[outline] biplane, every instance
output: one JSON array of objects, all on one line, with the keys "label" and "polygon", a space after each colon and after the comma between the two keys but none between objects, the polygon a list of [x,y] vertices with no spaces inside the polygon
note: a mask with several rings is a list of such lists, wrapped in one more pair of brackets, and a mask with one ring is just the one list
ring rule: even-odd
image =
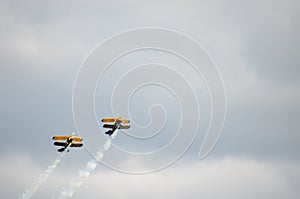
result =
[{"label": "biplane", "polygon": [[[72,147],[82,147],[83,145],[82,141],[83,139],[83,138],[75,136],[74,137],[75,133],[73,132],[71,135],[67,136],[53,136],[52,140],[66,140],[63,142],[54,142],[55,147],[56,146],[60,146],[63,147],[57,150],[59,152],[64,152],[69,146]],[[66,151],[69,152],[69,149]]]},{"label": "biplane", "polygon": [[103,127],[106,128],[110,128],[110,130],[109,130],[104,133],[110,136],[118,129],[129,129],[130,127],[129,122],[130,124],[130,120],[124,119],[121,117],[117,117],[119,118],[105,118],[101,120],[101,122],[106,123],[106,122],[111,124],[104,124]]}]

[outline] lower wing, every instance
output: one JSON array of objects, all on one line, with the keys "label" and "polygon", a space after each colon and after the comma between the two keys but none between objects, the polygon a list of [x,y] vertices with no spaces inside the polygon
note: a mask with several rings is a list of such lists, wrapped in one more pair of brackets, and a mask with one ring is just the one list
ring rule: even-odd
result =
[{"label": "lower wing", "polygon": [[84,145],[81,143],[73,143],[69,146],[72,147],[82,147]]},{"label": "lower wing", "polygon": [[113,124],[104,124],[103,127],[106,128],[113,128],[111,129],[115,128],[115,125]]},{"label": "lower wing", "polygon": [[65,146],[67,144],[64,142],[54,142],[54,145],[57,146]]},{"label": "lower wing", "polygon": [[130,127],[130,125],[121,125],[120,124],[119,129],[129,129]]}]

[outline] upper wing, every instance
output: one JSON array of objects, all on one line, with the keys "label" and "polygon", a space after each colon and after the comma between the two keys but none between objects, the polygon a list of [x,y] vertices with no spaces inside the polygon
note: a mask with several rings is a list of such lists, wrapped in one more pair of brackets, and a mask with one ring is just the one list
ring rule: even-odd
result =
[{"label": "upper wing", "polygon": [[102,122],[116,122],[116,118],[105,118],[100,121]]},{"label": "upper wing", "polygon": [[100,121],[102,122],[111,122],[122,121],[120,122],[126,124],[130,123],[130,120],[125,119],[121,118],[105,118]]},{"label": "upper wing", "polygon": [[84,139],[83,138],[74,136],[72,137],[73,141],[80,142]]},{"label": "upper wing", "polygon": [[66,140],[71,136],[55,136],[51,139],[56,140]]},{"label": "upper wing", "polygon": [[131,122],[129,121],[131,120],[121,119],[121,121],[123,124],[127,124]]},{"label": "upper wing", "polygon": [[120,119],[116,119],[119,121],[121,121],[121,123],[125,124],[129,124],[130,120]]},{"label": "upper wing", "polygon": [[73,143],[69,146],[72,147],[82,147],[84,145],[81,143]]}]

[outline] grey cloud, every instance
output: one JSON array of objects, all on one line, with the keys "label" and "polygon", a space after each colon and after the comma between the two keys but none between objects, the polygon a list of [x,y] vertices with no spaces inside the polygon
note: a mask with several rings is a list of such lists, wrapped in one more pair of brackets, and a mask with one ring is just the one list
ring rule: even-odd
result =
[{"label": "grey cloud", "polygon": [[[138,189],[138,196],[144,197],[148,192],[146,185],[153,189],[148,195],[154,197],[177,197],[181,196],[215,198],[228,195],[238,198],[249,196],[254,192],[262,194],[257,198],[274,198],[282,196],[296,199],[299,194],[296,188],[299,184],[299,171],[295,169],[298,165],[275,167],[288,161],[296,161],[299,157],[299,81],[298,77],[299,71],[299,22],[298,1],[232,1],[227,2],[171,1],[144,2],[136,1],[117,2],[109,1],[65,1],[47,2],[31,1],[26,3],[18,1],[0,1],[0,90],[1,97],[0,112],[1,124],[0,128],[2,139],[6,141],[1,144],[1,154],[8,156],[21,152],[25,153],[28,158],[14,158],[8,159],[15,165],[5,164],[1,174],[1,186],[6,198],[18,197],[17,193],[22,193],[56,155],[50,139],[54,134],[66,134],[76,130],[72,114],[72,90],[77,71],[90,50],[111,35],[127,29],[145,26],[158,26],[179,30],[191,36],[204,45],[219,67],[224,80],[228,99],[227,119],[221,140],[211,155],[215,157],[234,156],[239,159],[231,161],[234,165],[223,163],[201,166],[202,163],[172,170],[143,177],[119,175],[109,172],[96,171],[94,176],[79,191],[75,197],[80,198],[88,194],[96,199],[101,193],[111,198],[123,196],[136,197],[126,191],[124,184],[131,182],[130,190]],[[74,172],[91,157],[85,150],[79,150],[69,154],[45,187],[37,195],[41,199],[59,192],[61,187],[75,176]],[[199,135],[187,154],[194,158],[203,139],[203,135]],[[255,163],[248,161],[237,163],[243,157],[250,157],[256,160],[275,159],[279,162]],[[122,187],[119,193],[114,190],[115,183]],[[233,183],[238,189],[221,186]],[[222,181],[215,173],[225,178],[234,179]],[[170,185],[162,189],[160,182]],[[67,170],[73,171],[64,176],[62,172]],[[276,187],[276,192],[269,191],[271,186]],[[214,185],[220,188],[220,192],[215,192]],[[98,183],[105,186],[100,192]],[[19,177],[14,172],[21,169]],[[106,114],[106,110],[102,113],[98,113],[101,117]],[[247,167],[252,173],[243,172]],[[196,186],[205,187],[204,192]],[[126,164],[126,159],[118,162]],[[190,170],[195,173],[185,175]],[[107,185],[100,180],[108,180]],[[226,172],[233,174],[226,177]],[[206,179],[211,180],[206,186]],[[209,171],[207,175],[202,171]],[[178,182],[178,178],[184,179]],[[185,162],[186,166],[191,163]]]},{"label": "grey cloud", "polygon": [[[284,163],[273,161],[256,161],[249,159],[243,159],[228,158],[222,159],[207,160],[202,162],[189,162],[189,164],[176,165],[166,170],[145,175],[134,175],[124,174],[105,169],[100,164],[80,190],[76,192],[73,198],[84,198],[82,197],[97,198],[101,197],[110,198],[116,198],[120,197],[127,198],[180,198],[184,197],[195,198],[203,197],[208,198],[218,198],[222,197],[241,198],[280,198],[284,197],[289,199],[298,198],[299,192],[296,185],[300,183],[299,180],[300,171],[298,162],[288,162]],[[39,172],[44,169],[24,157],[18,156],[7,158],[1,158],[5,160],[1,166],[2,196],[8,198],[16,198],[18,193],[38,177]],[[34,197],[41,198],[45,198],[57,196],[70,180],[74,179],[74,170],[65,170],[66,168],[59,166],[56,171],[40,189]],[[20,170],[17,176],[15,175],[16,163],[21,162],[25,168],[30,168],[30,170]],[[8,187],[15,186],[14,192]]]},{"label": "grey cloud", "polygon": [[298,1],[291,0],[283,2],[281,1],[267,1],[258,2],[254,1],[246,3],[242,2],[231,2],[232,7],[227,6],[225,11],[228,12],[240,32],[242,57],[243,55],[249,63],[251,70],[255,71],[260,78],[269,78],[286,84],[293,83],[295,80],[299,85],[297,74],[299,74],[298,65],[300,61],[297,52],[299,52],[299,17],[297,9],[300,6]]},{"label": "grey cloud", "polygon": [[[262,133],[267,137],[272,136],[272,128],[264,128],[274,121],[271,116],[264,124],[254,126],[256,115],[263,114],[265,118],[277,111],[282,111],[287,106],[289,110],[298,105],[298,84],[291,83],[286,85],[282,85],[276,81],[266,81],[264,77],[269,76],[277,81],[279,72],[264,73],[259,65],[265,62],[271,62],[277,54],[267,50],[272,48],[272,42],[267,45],[260,45],[260,33],[256,23],[260,21],[260,17],[264,20],[273,20],[272,16],[277,14],[278,6],[273,10],[269,7],[268,1],[259,7],[257,2],[245,4],[233,1],[229,4],[220,3],[200,3],[193,1],[184,4],[178,1],[170,3],[166,2],[157,6],[148,2],[142,5],[138,4],[131,12],[125,8],[132,8],[132,3],[116,6],[112,3],[99,2],[86,3],[79,1],[73,4],[63,3],[59,6],[51,3],[44,4],[32,2],[25,5],[16,2],[6,3],[2,13],[5,26],[1,31],[2,39],[6,45],[1,46],[2,57],[1,74],[2,106],[4,111],[1,116],[4,120],[3,131],[11,133],[3,135],[11,139],[23,132],[27,132],[26,136],[38,134],[37,139],[45,143],[43,131],[49,138],[54,131],[65,132],[73,130],[71,103],[72,85],[76,76],[76,72],[86,55],[96,44],[112,34],[128,28],[144,25],[154,25],[170,27],[182,30],[204,43],[215,59],[220,68],[224,78],[229,101],[228,115],[231,116],[225,130],[235,136],[237,129],[256,140]],[[262,31],[276,36],[277,29],[290,17],[292,25],[297,22],[297,15],[292,8],[293,4],[286,4],[284,12],[285,16],[283,22]],[[278,141],[282,136],[297,143],[298,138],[294,139],[298,126],[293,122],[290,127],[293,132],[284,135],[278,134]],[[286,31],[286,38],[289,43],[298,31],[290,27]],[[267,48],[263,51],[270,53],[260,61],[255,53],[263,47]],[[30,136],[25,141],[19,140],[16,148],[30,145]],[[284,72],[287,79],[298,73],[290,72],[291,63]],[[248,110],[261,110],[262,107],[269,107],[262,112],[255,111],[239,122],[240,117],[249,114]],[[286,121],[294,121],[293,117],[300,113],[295,109],[293,114]],[[131,15],[114,14],[114,10],[122,11]],[[250,127],[248,131],[238,123],[244,123]],[[289,124],[288,122],[279,126],[282,128]],[[278,33],[280,37],[285,36],[284,32]],[[249,27],[249,31],[245,31],[244,26]],[[277,144],[269,144],[275,149]],[[164,12],[168,7],[169,13]],[[178,9],[180,14],[176,16]],[[279,70],[283,70],[280,64]],[[291,39],[287,38],[291,34]],[[31,114],[31,119],[27,116]]]}]

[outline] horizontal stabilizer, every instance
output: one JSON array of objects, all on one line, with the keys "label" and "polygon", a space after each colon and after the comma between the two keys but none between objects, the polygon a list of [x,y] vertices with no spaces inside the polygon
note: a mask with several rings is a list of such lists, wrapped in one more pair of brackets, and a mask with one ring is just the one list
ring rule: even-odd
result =
[{"label": "horizontal stabilizer", "polygon": [[56,151],[60,152],[63,152],[65,149],[66,148],[61,148]]},{"label": "horizontal stabilizer", "polygon": [[112,129],[114,130],[110,130],[104,133],[110,136],[113,134],[116,129]]}]

